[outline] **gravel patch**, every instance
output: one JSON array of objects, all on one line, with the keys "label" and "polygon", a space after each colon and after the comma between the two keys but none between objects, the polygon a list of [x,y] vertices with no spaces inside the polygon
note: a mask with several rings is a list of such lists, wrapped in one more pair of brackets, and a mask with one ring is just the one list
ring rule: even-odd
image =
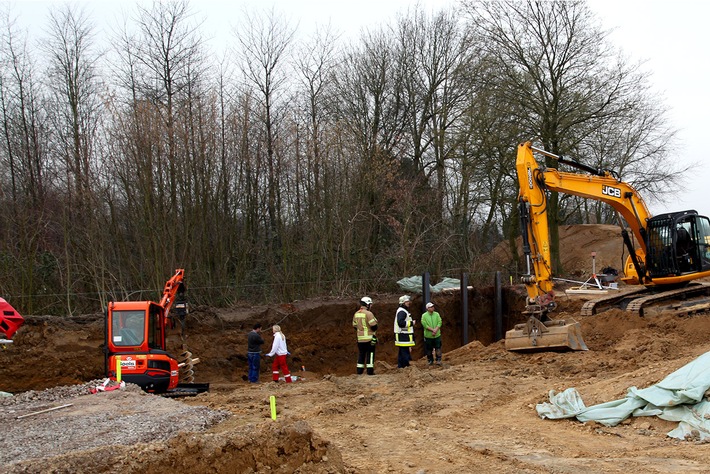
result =
[{"label": "gravel patch", "polygon": [[[0,397],[0,416],[6,424],[0,444],[0,465],[8,466],[27,460],[48,458],[60,455],[104,446],[127,445],[167,440],[182,432],[201,432],[206,430],[230,416],[229,412],[209,409],[202,406],[189,406],[176,399],[171,399],[145,393],[136,385],[128,384],[122,389],[91,394],[89,390],[100,384],[101,379],[80,385],[57,387],[41,391],[30,391],[7,397]],[[50,410],[43,413],[36,413],[43,410]]]}]

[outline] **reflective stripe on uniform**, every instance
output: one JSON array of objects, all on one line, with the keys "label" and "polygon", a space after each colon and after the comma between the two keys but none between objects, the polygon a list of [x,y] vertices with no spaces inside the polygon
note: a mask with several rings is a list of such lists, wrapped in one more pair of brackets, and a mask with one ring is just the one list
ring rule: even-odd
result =
[{"label": "reflective stripe on uniform", "polygon": [[395,345],[400,347],[415,346],[414,334],[409,333],[399,333],[395,334],[396,341],[395,339]]},{"label": "reflective stripe on uniform", "polygon": [[357,322],[357,326],[355,326],[358,330],[357,338],[359,342],[364,342],[372,340],[372,333],[370,333],[370,328],[369,324],[376,323],[376,319],[372,318],[370,322],[366,322],[366,313],[358,312],[353,315]]}]

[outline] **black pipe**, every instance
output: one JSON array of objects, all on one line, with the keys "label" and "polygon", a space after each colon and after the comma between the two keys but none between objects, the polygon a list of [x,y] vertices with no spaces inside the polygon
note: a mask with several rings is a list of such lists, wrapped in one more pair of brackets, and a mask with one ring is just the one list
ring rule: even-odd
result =
[{"label": "black pipe", "polygon": [[461,277],[461,305],[462,327],[462,345],[468,344],[468,286],[468,273],[463,273]]},{"label": "black pipe", "polygon": [[496,270],[494,283],[495,291],[494,322],[495,333],[494,336],[494,341],[498,341],[503,338],[502,313],[502,291],[501,272]]},{"label": "black pipe", "polygon": [[429,272],[425,272],[422,276],[422,292],[423,298],[421,304],[421,314],[424,314],[426,311],[426,305],[430,300],[430,276]]}]

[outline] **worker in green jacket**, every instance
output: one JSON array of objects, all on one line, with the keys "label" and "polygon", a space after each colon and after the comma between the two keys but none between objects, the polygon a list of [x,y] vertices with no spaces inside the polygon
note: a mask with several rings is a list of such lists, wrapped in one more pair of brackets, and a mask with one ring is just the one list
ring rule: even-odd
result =
[{"label": "worker in green jacket", "polygon": [[442,356],[442,347],[441,332],[442,320],[440,314],[435,311],[435,305],[431,302],[426,303],[426,312],[422,315],[421,322],[424,329],[424,342],[427,359],[430,366],[434,363],[434,355],[436,358],[436,364],[441,366]]}]

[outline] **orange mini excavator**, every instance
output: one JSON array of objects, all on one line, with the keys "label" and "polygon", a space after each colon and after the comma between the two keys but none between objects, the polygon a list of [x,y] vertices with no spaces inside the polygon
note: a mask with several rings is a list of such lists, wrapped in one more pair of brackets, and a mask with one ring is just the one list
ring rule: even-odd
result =
[{"label": "orange mini excavator", "polygon": [[184,348],[180,361],[168,352],[166,346],[166,334],[169,327],[174,326],[170,310],[176,301],[177,317],[183,320],[187,312],[185,300],[184,269],[177,269],[173,277],[166,282],[160,302],[138,301],[110,302],[107,307],[105,330],[105,365],[107,376],[114,379],[120,376],[121,380],[138,385],[148,392],[172,395],[194,395],[209,390],[209,384],[192,384],[192,365],[199,359],[192,359],[192,354]]}]

